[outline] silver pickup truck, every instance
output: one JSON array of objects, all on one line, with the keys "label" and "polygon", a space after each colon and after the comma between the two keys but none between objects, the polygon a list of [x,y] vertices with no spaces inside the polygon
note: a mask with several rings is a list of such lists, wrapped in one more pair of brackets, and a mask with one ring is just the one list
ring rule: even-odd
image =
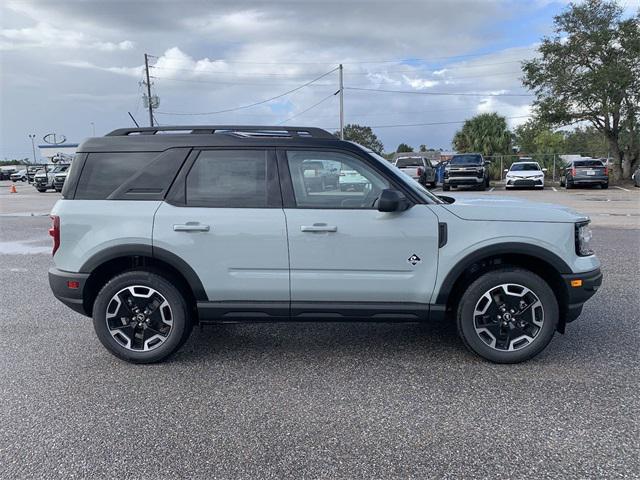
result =
[{"label": "silver pickup truck", "polygon": [[395,161],[394,165],[406,174],[424,186],[427,187],[435,188],[436,184],[435,169],[428,158],[413,154],[403,157],[398,157]]}]

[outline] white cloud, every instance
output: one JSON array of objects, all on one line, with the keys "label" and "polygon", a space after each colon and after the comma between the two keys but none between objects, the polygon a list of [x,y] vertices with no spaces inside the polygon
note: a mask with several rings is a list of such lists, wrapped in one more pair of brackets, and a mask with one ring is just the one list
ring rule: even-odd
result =
[{"label": "white cloud", "polygon": [[0,50],[12,50],[38,48],[65,49],[85,49],[111,52],[129,50],[134,47],[134,43],[128,40],[117,42],[107,42],[98,40],[81,32],[64,27],[56,27],[44,22],[40,22],[31,27],[12,29],[0,29]]}]

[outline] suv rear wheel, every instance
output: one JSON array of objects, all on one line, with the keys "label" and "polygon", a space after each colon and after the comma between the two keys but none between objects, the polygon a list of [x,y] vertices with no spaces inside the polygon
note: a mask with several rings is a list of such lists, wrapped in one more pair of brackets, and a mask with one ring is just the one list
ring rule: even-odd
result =
[{"label": "suv rear wheel", "polygon": [[551,340],[555,332],[559,316],[558,304],[553,292],[547,283],[537,275],[527,270],[515,268],[505,268],[486,273],[473,282],[462,296],[457,313],[457,326],[459,335],[467,348],[487,360],[498,363],[518,363],[532,358],[545,348]]},{"label": "suv rear wheel", "polygon": [[93,322],[96,333],[101,342],[111,353],[120,358],[133,363],[151,363],[161,361],[176,351],[187,339],[191,331],[191,324],[186,303],[180,291],[160,275],[146,271],[131,271],[115,277],[102,288],[97,297],[93,309]]}]

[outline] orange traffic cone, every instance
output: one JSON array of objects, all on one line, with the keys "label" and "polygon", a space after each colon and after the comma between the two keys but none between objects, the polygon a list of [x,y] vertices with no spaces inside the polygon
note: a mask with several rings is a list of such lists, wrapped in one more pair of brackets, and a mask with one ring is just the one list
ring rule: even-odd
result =
[{"label": "orange traffic cone", "polygon": [[10,187],[10,193],[17,193],[17,190],[15,185],[13,183]]}]

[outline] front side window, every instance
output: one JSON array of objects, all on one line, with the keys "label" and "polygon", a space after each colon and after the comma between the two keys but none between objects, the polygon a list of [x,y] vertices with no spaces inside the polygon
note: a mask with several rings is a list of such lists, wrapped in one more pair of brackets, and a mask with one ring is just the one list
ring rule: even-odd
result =
[{"label": "front side window", "polygon": [[186,182],[186,204],[190,206],[224,207],[229,208],[263,208],[268,206],[267,195],[267,152],[258,150],[212,150],[201,152],[189,172]]},{"label": "front side window", "polygon": [[[364,209],[371,209],[384,189],[390,188],[389,182],[361,159],[346,154],[327,151],[287,151],[287,159],[292,181],[296,204],[299,208]],[[325,167],[320,170],[316,167],[320,164]]]}]

